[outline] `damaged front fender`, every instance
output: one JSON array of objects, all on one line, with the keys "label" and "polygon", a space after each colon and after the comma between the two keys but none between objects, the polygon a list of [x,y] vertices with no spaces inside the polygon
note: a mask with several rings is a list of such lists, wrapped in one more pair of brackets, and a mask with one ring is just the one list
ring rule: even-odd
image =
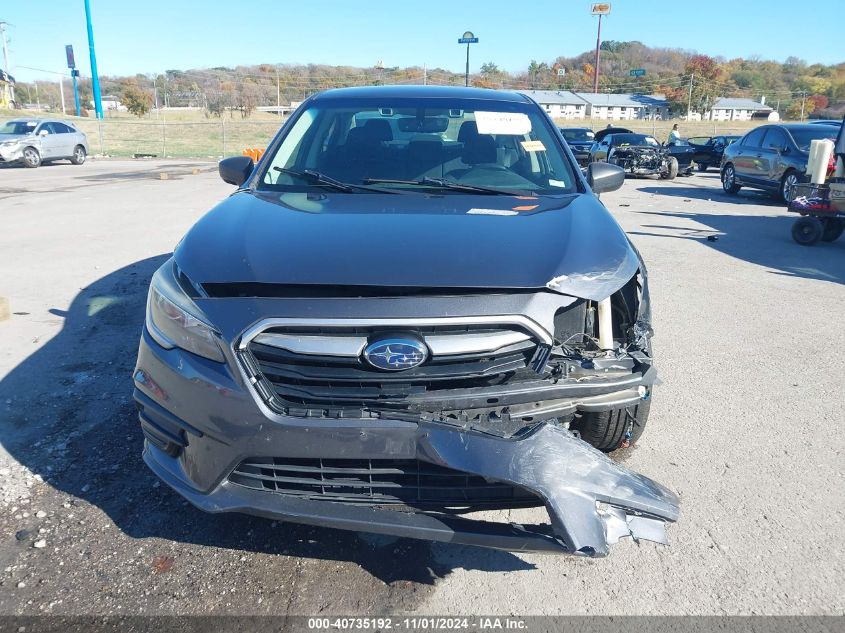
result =
[{"label": "damaged front fender", "polygon": [[532,491],[544,499],[556,537],[568,553],[602,557],[607,555],[609,546],[625,536],[666,544],[665,524],[676,521],[679,516],[679,500],[674,493],[645,476],[634,472],[615,462],[565,429],[546,423],[529,436],[518,440],[504,440],[431,426],[426,426],[419,441],[420,458],[440,465],[515,484]]}]

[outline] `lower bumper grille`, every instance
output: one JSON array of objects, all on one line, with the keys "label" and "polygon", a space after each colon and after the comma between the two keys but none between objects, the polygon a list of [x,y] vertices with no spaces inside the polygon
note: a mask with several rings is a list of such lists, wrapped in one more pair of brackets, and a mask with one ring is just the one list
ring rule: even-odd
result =
[{"label": "lower bumper grille", "polygon": [[299,498],[371,505],[423,507],[456,510],[501,509],[544,505],[541,499],[529,491],[503,482],[491,481],[479,476],[417,460],[371,459],[271,458],[252,458],[242,462],[229,476],[230,482],[251,488]]}]

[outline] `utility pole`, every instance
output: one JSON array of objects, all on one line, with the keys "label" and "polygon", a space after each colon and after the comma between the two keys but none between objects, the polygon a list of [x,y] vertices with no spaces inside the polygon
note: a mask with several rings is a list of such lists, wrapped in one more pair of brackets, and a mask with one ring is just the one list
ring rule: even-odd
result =
[{"label": "utility pole", "polygon": [[90,0],[84,0],[84,8],[85,8],[90,60],[92,79],[92,87],[96,117],[99,119],[103,119],[103,113],[99,79],[97,67],[90,7]]},{"label": "utility pole", "polygon": [[805,92],[801,92],[802,98],[801,111],[800,120],[802,121],[804,120],[805,104],[807,93]]},{"label": "utility pole", "polygon": [[598,16],[598,27],[596,48],[595,55],[594,75],[593,90],[594,93],[598,93],[599,79],[600,51],[601,26],[603,14],[599,13]]},{"label": "utility pole", "polygon": [[275,69],[276,74],[277,86],[277,113],[280,118],[282,114],[280,96],[280,80],[278,66]]},{"label": "utility pole", "polygon": [[[9,74],[9,65],[7,44],[6,35],[6,29],[7,23],[0,20],[0,39],[2,39],[3,52],[4,58],[4,69],[7,75]],[[13,102],[15,101],[14,88],[13,84],[10,87],[11,94],[11,98]]]},{"label": "utility pole", "polygon": [[693,85],[694,73],[691,73],[689,86],[688,107],[687,121],[691,120],[691,103],[692,91]]},{"label": "utility pole", "polygon": [[428,65],[424,64],[423,71],[423,85],[427,85],[427,66]]}]

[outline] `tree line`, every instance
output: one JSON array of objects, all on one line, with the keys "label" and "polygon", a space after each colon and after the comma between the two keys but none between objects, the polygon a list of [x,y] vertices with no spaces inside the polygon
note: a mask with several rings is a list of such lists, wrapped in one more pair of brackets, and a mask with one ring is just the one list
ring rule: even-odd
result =
[{"label": "tree line", "polygon": [[[745,97],[763,99],[788,119],[804,115],[840,117],[845,95],[845,62],[828,66],[788,57],[783,63],[769,60],[713,57],[679,49],[649,47],[639,41],[604,41],[601,45],[599,88],[601,92],[664,94],[675,113],[706,112],[718,97]],[[200,107],[208,117],[247,117],[259,106],[287,105],[327,88],[361,85],[429,83],[463,85],[465,75],[439,68],[408,67],[374,68],[322,65],[261,64],[257,65],[184,70],[171,69],[159,74],[101,78],[101,94],[117,96],[131,112],[143,117],[155,106]],[[593,91],[594,51],[587,51],[579,55],[546,61],[532,60],[523,71],[506,72],[493,61],[486,62],[471,77],[472,86],[497,88]],[[41,103],[57,111],[60,98],[57,81],[40,81],[17,84],[18,103]],[[80,78],[80,98],[87,110],[91,99],[91,79]],[[65,81],[65,99],[71,112],[73,99]],[[645,76],[631,77],[630,70],[645,69]]]}]

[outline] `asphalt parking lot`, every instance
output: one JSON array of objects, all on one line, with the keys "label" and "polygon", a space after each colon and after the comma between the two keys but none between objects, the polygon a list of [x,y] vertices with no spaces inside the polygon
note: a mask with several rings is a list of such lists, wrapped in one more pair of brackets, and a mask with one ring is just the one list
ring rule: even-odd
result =
[{"label": "asphalt parking lot", "polygon": [[0,328],[0,614],[355,614],[401,613],[464,614],[842,614],[845,567],[841,537],[845,534],[842,425],[845,387],[841,356],[845,343],[845,240],[805,249],[790,239],[791,218],[783,207],[758,194],[743,191],[737,199],[722,194],[715,171],[672,181],[639,179],[602,198],[631,236],[649,265],[661,386],[656,393],[648,429],[637,447],[622,457],[630,467],[677,491],[682,501],[682,520],[669,528],[670,547],[622,541],[602,560],[507,553],[289,525],[238,515],[208,516],[192,508],[154,478],[141,461],[142,437],[129,395],[148,279],[193,222],[232,189],[217,178],[214,164],[188,161],[91,161],[86,164],[0,169],[0,296],[9,298],[11,317]]}]

